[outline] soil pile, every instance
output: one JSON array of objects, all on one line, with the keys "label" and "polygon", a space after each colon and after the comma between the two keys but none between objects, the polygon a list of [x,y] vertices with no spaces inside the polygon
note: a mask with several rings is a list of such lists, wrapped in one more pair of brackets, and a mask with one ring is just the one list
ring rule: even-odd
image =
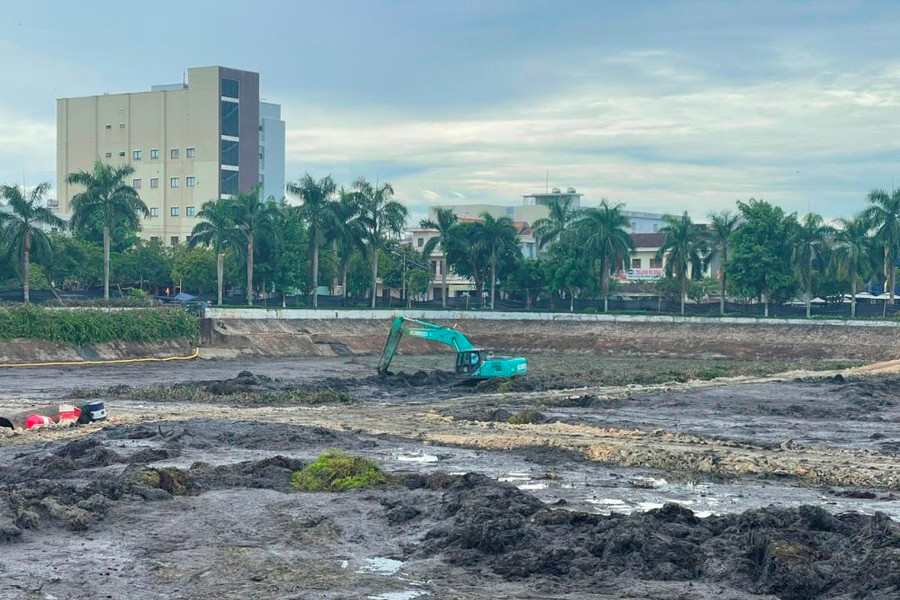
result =
[{"label": "soil pile", "polygon": [[[554,582],[567,588],[588,589],[617,578],[665,581],[695,581],[720,584],[760,594],[774,594],[786,600],[809,600],[844,597],[861,597],[886,600],[900,595],[900,526],[884,515],[867,516],[855,513],[833,516],[818,507],[756,510],[737,515],[699,519],[689,510],[673,503],[642,514],[604,516],[549,509],[533,497],[479,475],[465,475],[449,481],[438,506],[417,508],[422,514],[434,511],[445,520],[427,532],[418,553],[427,556],[441,555],[452,564],[471,569],[487,568],[503,578]],[[410,516],[407,528],[420,516]]]}]

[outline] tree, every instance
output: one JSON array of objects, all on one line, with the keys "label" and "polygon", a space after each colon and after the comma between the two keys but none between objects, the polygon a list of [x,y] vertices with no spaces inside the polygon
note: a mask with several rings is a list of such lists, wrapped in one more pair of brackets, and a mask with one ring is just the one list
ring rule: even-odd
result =
[{"label": "tree", "polygon": [[609,278],[622,264],[626,263],[630,254],[634,249],[634,243],[627,231],[631,221],[621,213],[621,204],[610,205],[607,199],[602,199],[599,207],[584,209],[574,226],[577,243],[591,259],[599,262],[598,282],[604,304],[604,312],[608,312]]},{"label": "tree", "polygon": [[66,182],[71,185],[82,185],[86,190],[75,194],[71,201],[72,215],[69,225],[75,230],[93,223],[102,224],[104,261],[104,301],[109,301],[109,294],[110,232],[117,227],[125,226],[138,231],[140,224],[140,216],[149,217],[149,210],[135,189],[124,182],[134,172],[134,168],[129,165],[114,167],[105,164],[98,160],[91,171],[80,171],[66,175]]},{"label": "tree", "polygon": [[421,221],[420,226],[437,230],[438,234],[427,241],[423,249],[423,255],[427,261],[439,244],[442,258],[441,274],[442,308],[447,309],[447,249],[455,228],[458,223],[458,218],[451,208],[435,208],[434,218]]},{"label": "tree", "polygon": [[539,250],[549,244],[562,238],[571,228],[578,219],[579,215],[578,211],[573,207],[573,196],[565,196],[561,199],[553,198],[548,205],[548,216],[537,220],[533,223],[534,236],[537,241]]},{"label": "tree", "polygon": [[182,286],[182,291],[188,291],[202,293],[210,289],[218,283],[212,275],[219,255],[215,251],[204,248],[194,247],[184,251],[180,252],[174,261],[171,277]]},{"label": "tree", "polygon": [[305,223],[308,236],[309,249],[311,260],[313,307],[318,307],[318,291],[319,251],[321,246],[325,244],[329,237],[338,231],[337,217],[334,198],[337,187],[331,176],[326,176],[317,182],[308,172],[297,183],[288,183],[287,191],[297,196],[303,201],[298,213]]},{"label": "tree", "polygon": [[663,221],[667,224],[658,230],[665,235],[665,241],[656,253],[656,260],[666,258],[665,271],[667,276],[676,276],[681,286],[680,313],[685,314],[685,298],[687,294],[687,288],[689,269],[694,279],[702,277],[703,265],[709,248],[707,243],[705,231],[697,225],[693,224],[687,212],[681,216],[663,215]]},{"label": "tree", "polygon": [[794,295],[795,283],[790,262],[791,250],[790,235],[796,222],[793,214],[786,216],[782,209],[762,200],[750,199],[747,203],[737,202],[743,223],[732,236],[732,255],[728,265],[731,279],[744,295],[753,297],[760,301],[765,297],[765,315],[769,316],[769,300],[787,301]]},{"label": "tree", "polygon": [[574,303],[581,290],[588,288],[591,284],[591,261],[581,249],[572,244],[556,244],[552,247],[549,259],[552,285],[559,290],[565,290],[570,302],[570,312],[574,312]]},{"label": "tree", "polygon": [[399,236],[402,232],[407,216],[407,210],[403,205],[393,199],[394,190],[390,183],[374,186],[361,177],[354,183],[354,187],[360,209],[360,220],[363,226],[370,256],[372,275],[371,287],[372,285],[371,307],[375,308],[376,304],[379,254],[390,236]]},{"label": "tree", "polygon": [[282,306],[286,306],[286,295],[289,288],[303,287],[305,280],[304,274],[308,272],[309,266],[306,250],[309,245],[308,238],[308,233],[301,218],[299,210],[283,201],[278,202],[275,208],[278,218],[274,220],[274,224],[272,240],[274,253],[272,273],[273,282],[282,293]]},{"label": "tree", "polygon": [[490,306],[493,311],[495,307],[495,292],[497,280],[497,265],[503,256],[511,256],[521,257],[521,252],[518,242],[517,232],[511,220],[507,217],[496,218],[488,212],[484,212],[481,216],[482,222],[476,223],[475,236],[476,241],[486,253],[490,264],[491,273]]},{"label": "tree", "polygon": [[49,270],[50,279],[56,287],[61,287],[65,289],[87,289],[101,284],[103,276],[102,268],[103,260],[102,248],[98,244],[60,233],[50,233],[51,243],[54,250]]},{"label": "tree", "polygon": [[883,262],[885,282],[888,287],[891,305],[894,304],[896,280],[896,270],[895,265],[898,247],[900,247],[900,187],[889,194],[881,189],[873,189],[868,195],[867,199],[870,205],[863,213],[863,218],[868,222],[870,230],[874,230],[876,243],[882,248],[884,261]]},{"label": "tree", "polygon": [[246,266],[246,299],[249,306],[253,305],[253,276],[255,243],[257,235],[267,226],[272,217],[269,206],[259,198],[261,185],[257,184],[248,192],[234,195],[228,202],[231,209],[233,222],[242,240],[245,244],[246,252],[245,256]]},{"label": "tree", "polygon": [[5,222],[4,239],[7,257],[18,255],[21,269],[24,303],[30,303],[30,264],[33,256],[42,264],[49,264],[52,260],[52,241],[40,225],[45,225],[61,229],[65,228],[65,222],[50,211],[44,204],[44,198],[51,185],[45,181],[26,193],[17,186],[0,186],[0,197],[6,200],[10,212],[3,215],[3,222]]},{"label": "tree", "polygon": [[700,304],[703,300],[708,298],[711,294],[715,292],[718,285],[714,278],[703,278],[696,280],[691,280],[688,285],[687,294],[690,299],[696,304]]},{"label": "tree", "polygon": [[335,263],[344,301],[346,301],[348,290],[348,284],[347,280],[348,268],[352,256],[355,251],[365,252],[364,240],[365,236],[365,230],[360,219],[359,196],[353,192],[345,190],[342,186],[338,193],[339,198],[333,207],[335,214],[334,224],[335,228],[329,235],[336,258]]},{"label": "tree", "polygon": [[535,259],[523,259],[504,281],[507,293],[514,296],[520,293],[524,293],[525,303],[525,310],[532,309],[533,301],[547,285],[546,272],[543,265],[546,261]]},{"label": "tree", "polygon": [[196,215],[201,221],[194,226],[188,245],[191,249],[199,245],[211,248],[216,256],[217,304],[221,306],[223,302],[224,274],[224,260],[226,248],[236,243],[236,231],[233,210],[228,200],[211,200],[204,203]]},{"label": "tree", "polygon": [[708,214],[710,220],[707,231],[709,239],[710,250],[718,255],[720,267],[719,271],[720,301],[720,315],[725,315],[725,301],[727,290],[728,253],[732,236],[740,223],[740,216],[726,211],[715,213]]},{"label": "tree", "polygon": [[851,219],[838,219],[841,227],[835,234],[832,261],[838,276],[845,279],[849,282],[851,295],[851,319],[856,317],[856,296],[858,279],[867,277],[871,274],[873,267],[871,256],[871,240],[869,236],[869,225],[864,218],[858,216]]},{"label": "tree", "polygon": [[810,319],[811,313],[812,285],[812,278],[814,267],[814,260],[821,255],[822,250],[826,245],[833,229],[825,224],[821,216],[814,213],[807,213],[802,222],[797,224],[794,228],[792,239],[793,245],[791,260],[796,275],[806,294],[806,317]]},{"label": "tree", "polygon": [[477,296],[483,301],[483,295],[484,283],[489,276],[490,262],[479,238],[477,223],[473,222],[459,223],[448,240],[447,254],[448,266],[452,268],[456,274],[474,280]]}]

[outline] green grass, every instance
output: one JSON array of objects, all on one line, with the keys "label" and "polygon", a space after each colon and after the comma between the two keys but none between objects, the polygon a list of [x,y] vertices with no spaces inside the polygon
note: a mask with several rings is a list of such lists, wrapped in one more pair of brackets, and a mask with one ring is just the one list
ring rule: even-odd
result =
[{"label": "green grass", "polygon": [[329,450],[319,456],[316,461],[306,466],[303,470],[292,473],[291,486],[298,491],[317,492],[341,492],[355,489],[375,487],[388,483],[389,478],[374,462],[362,457],[348,455],[339,450]]},{"label": "green grass", "polygon": [[60,310],[39,308],[32,306],[16,306],[7,308],[0,308],[0,340],[22,339],[51,341],[81,345],[119,341],[128,342],[152,342],[182,338],[196,339],[199,333],[199,320],[182,309],[141,309],[110,311],[91,309]]}]

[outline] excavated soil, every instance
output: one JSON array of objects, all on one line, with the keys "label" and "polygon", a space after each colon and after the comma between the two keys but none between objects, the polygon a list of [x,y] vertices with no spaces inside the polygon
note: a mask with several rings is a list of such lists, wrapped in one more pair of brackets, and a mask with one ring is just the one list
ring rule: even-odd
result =
[{"label": "excavated soil", "polygon": [[[190,421],[186,422],[112,427],[75,440],[45,443],[31,449],[0,448],[0,538],[8,597],[77,598],[299,598],[312,597],[439,598],[706,598],[810,600],[840,598],[889,599],[900,593],[900,526],[884,514],[831,514],[820,507],[768,508],[704,518],[677,504],[630,514],[598,514],[571,509],[563,499],[549,505],[517,487],[478,474],[456,475],[439,472],[393,471],[389,486],[334,495],[291,492],[290,475],[326,447],[361,453],[396,444],[397,440],[304,427],[243,422]],[[535,451],[544,464],[566,463],[572,456]],[[267,455],[253,460],[228,460],[249,451]],[[210,460],[183,463],[181,459],[199,452]]]}]

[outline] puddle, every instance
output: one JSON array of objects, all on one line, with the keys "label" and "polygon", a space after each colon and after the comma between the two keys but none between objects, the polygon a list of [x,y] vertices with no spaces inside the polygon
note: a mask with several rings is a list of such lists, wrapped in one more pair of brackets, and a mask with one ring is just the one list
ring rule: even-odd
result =
[{"label": "puddle", "polygon": [[402,561],[381,557],[365,559],[364,564],[355,572],[360,573],[371,573],[387,575],[392,575],[398,572],[403,565]]},{"label": "puddle", "polygon": [[404,590],[406,591],[394,592],[389,592],[376,595],[366,596],[370,600],[411,600],[421,596],[428,595],[427,592],[420,590]]},{"label": "puddle", "polygon": [[422,453],[412,453],[410,454],[394,454],[394,459],[400,462],[415,463],[437,463],[440,459],[437,455]]}]

